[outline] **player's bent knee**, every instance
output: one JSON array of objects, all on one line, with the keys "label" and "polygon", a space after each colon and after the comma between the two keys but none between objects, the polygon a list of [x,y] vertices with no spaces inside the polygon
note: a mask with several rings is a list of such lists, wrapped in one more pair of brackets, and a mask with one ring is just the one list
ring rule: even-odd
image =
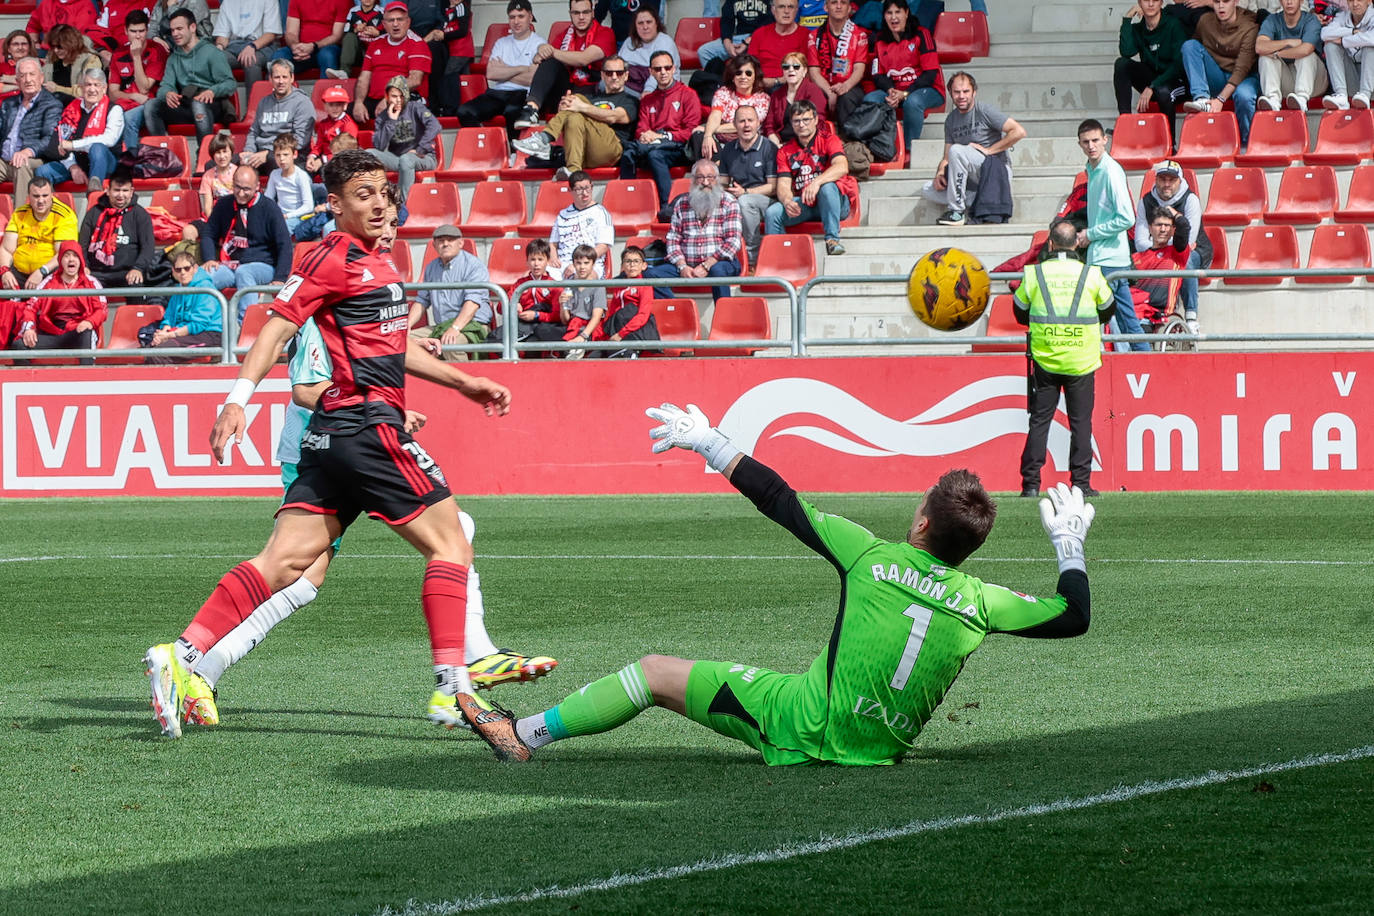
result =
[{"label": "player's bent knee", "polygon": [[688,677],[694,663],[690,660],[664,655],[648,655],[640,658],[640,666],[655,704],[679,713],[685,714],[685,703]]}]

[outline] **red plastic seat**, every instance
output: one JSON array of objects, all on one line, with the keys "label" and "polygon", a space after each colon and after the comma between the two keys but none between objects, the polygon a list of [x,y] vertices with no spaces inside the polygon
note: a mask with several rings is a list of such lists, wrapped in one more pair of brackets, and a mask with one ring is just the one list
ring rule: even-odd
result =
[{"label": "red plastic seat", "polygon": [[[799,290],[807,282],[816,276],[817,266],[813,239],[783,235],[765,235],[760,246],[759,257],[754,269],[754,275],[762,277],[778,277],[788,281]],[[741,291],[780,294],[784,291],[774,285],[741,285]]]},{"label": "red plastic seat", "polygon": [[[1243,233],[1234,269],[1296,270],[1300,262],[1296,230],[1290,225],[1274,225],[1248,226]],[[1226,285],[1277,285],[1282,282],[1282,277],[1256,278],[1227,278]]]},{"label": "red plastic seat", "polygon": [[1314,149],[1303,157],[1308,164],[1357,165],[1361,160],[1369,158],[1374,147],[1374,117],[1368,109],[1363,110],[1329,111],[1324,113],[1320,121]]},{"label": "red plastic seat", "polygon": [[517,281],[529,272],[525,252],[527,240],[519,238],[500,238],[492,241],[488,251],[487,266],[491,282],[503,286],[508,290],[512,289]]},{"label": "red plastic seat", "polygon": [[1242,166],[1285,166],[1299,161],[1308,153],[1309,136],[1305,112],[1294,111],[1256,111],[1252,123],[1246,152],[1235,155],[1235,164]]},{"label": "red plastic seat", "polygon": [[240,324],[236,346],[242,348],[251,346],[272,314],[268,303],[258,302],[249,305]]},{"label": "red plastic seat", "polygon": [[1255,167],[1222,167],[1213,173],[1209,194],[1203,217],[1204,224],[1221,225],[1244,225],[1260,217],[1267,207],[1268,201],[1267,185],[1263,171]]},{"label": "red plastic seat", "polygon": [[559,212],[573,202],[570,187],[566,181],[549,181],[542,182],[537,193],[534,209],[534,213],[528,224],[519,226],[518,233],[524,237],[548,237]]},{"label": "red plastic seat", "polygon": [[[1307,268],[1371,268],[1371,250],[1368,229],[1364,226],[1321,224],[1313,231]],[[1309,284],[1347,284],[1354,281],[1354,275],[1349,276],[1297,277],[1295,282]]]},{"label": "red plastic seat", "polygon": [[990,38],[986,15],[980,12],[962,12],[947,11],[939,13],[933,35],[941,64],[970,62],[973,58],[987,56],[990,49]]},{"label": "red plastic seat", "polygon": [[1016,336],[1021,338],[1021,342],[1008,344],[976,343],[971,345],[971,351],[977,353],[1024,353],[1026,349],[1025,339],[1026,327],[1015,320],[1013,309],[1014,296],[1010,294],[1001,294],[994,297],[987,311],[988,323],[983,336]]},{"label": "red plastic seat", "polygon": [[486,181],[487,177],[500,171],[507,163],[506,131],[502,128],[477,127],[459,129],[455,135],[448,167],[438,170],[437,177],[442,180],[472,181],[479,182]]},{"label": "red plastic seat", "polygon": [[[207,137],[205,141],[199,144],[193,174],[199,176],[211,165],[210,144],[211,138]],[[230,132],[232,144],[236,155],[242,152],[246,143],[246,131]]]},{"label": "red plastic seat", "polygon": [[185,189],[164,189],[154,191],[151,202],[151,206],[162,208],[174,217],[185,222],[202,219],[199,195],[198,191]]},{"label": "red plastic seat", "polygon": [[472,74],[485,74],[492,50],[496,41],[510,33],[509,26],[506,21],[500,21],[489,25],[485,34],[480,55],[477,61],[472,62],[469,69]]},{"label": "red plastic seat", "polygon": [[462,218],[458,190],[455,184],[425,183],[412,186],[407,199],[408,220],[398,231],[401,238],[422,238],[430,235],[435,228],[442,225],[459,222]]},{"label": "red plastic seat", "polygon": [[1115,123],[1110,154],[1124,169],[1135,170],[1148,168],[1159,161],[1168,158],[1172,147],[1168,121],[1162,113],[1120,114]]},{"label": "red plastic seat", "polygon": [[[1183,178],[1189,189],[1200,196],[1200,186],[1196,170],[1185,166],[1183,170]],[[1155,186],[1155,172],[1151,169],[1147,169],[1143,174],[1139,195],[1140,199]]]},{"label": "red plastic seat", "polygon": [[720,38],[720,22],[718,17],[702,18],[689,18],[680,18],[674,33],[674,42],[679,50],[682,69],[696,69],[700,67],[698,52],[703,45]]},{"label": "red plastic seat", "polygon": [[1218,113],[1199,112],[1186,116],[1180,131],[1178,152],[1172,157],[1181,164],[1197,168],[1216,168],[1235,159],[1239,144],[1239,131],[1234,111],[1223,111]]},{"label": "red plastic seat", "polygon": [[[1229,247],[1225,231],[1217,226],[1203,226],[1202,231],[1211,243],[1213,251],[1213,257],[1208,269],[1221,270],[1227,269],[1229,264]],[[1213,281],[1209,278],[1202,278],[1198,281],[1200,286],[1210,285]]]},{"label": "red plastic seat", "polygon": [[1330,166],[1320,165],[1315,166],[1297,165],[1285,169],[1281,181],[1275,206],[1264,214],[1265,222],[1273,223],[1314,224],[1331,217],[1339,202],[1339,196],[1334,169]]},{"label": "red plastic seat", "polygon": [[522,182],[513,181],[480,181],[475,184],[467,218],[461,225],[464,235],[483,236],[500,236],[516,230],[526,220],[527,208]]},{"label": "red plastic seat", "polygon": [[[691,299],[665,299],[653,298],[652,309],[661,339],[668,341],[694,341],[700,338],[699,318],[695,302]],[[666,348],[662,351],[665,356],[678,356],[692,353],[692,349],[674,348]]]},{"label": "red plastic seat", "polygon": [[245,130],[251,126],[259,102],[268,95],[272,93],[272,83],[265,79],[253,84],[249,92],[246,109],[241,114],[241,119],[231,123],[231,129],[241,129]]},{"label": "red plastic seat", "polygon": [[[143,305],[123,304],[113,309],[114,317],[108,337],[104,344],[104,349],[126,349],[139,347],[138,334],[139,329],[148,324],[161,321],[165,309],[159,305]],[[115,359],[101,360],[101,364],[137,364],[145,362],[143,357],[120,357]]]},{"label": "red plastic seat", "polygon": [[323,95],[329,88],[337,86],[344,88],[350,96],[350,101],[355,97],[357,79],[348,78],[346,79],[324,78],[315,80],[311,93],[312,101],[315,109],[317,121],[327,117],[324,109]]},{"label": "red plastic seat", "polygon": [[1359,223],[1374,222],[1374,166],[1364,165],[1355,168],[1352,173],[1345,208],[1337,210],[1333,215],[1336,222],[1354,222]]},{"label": "red plastic seat", "polygon": [[[708,340],[772,339],[772,324],[767,304],[763,297],[753,296],[732,297],[728,296],[715,301]],[[703,349],[699,351],[700,355],[719,356],[751,356],[764,348],[753,346],[739,348],[717,349]]]},{"label": "red plastic seat", "polygon": [[460,104],[467,102],[486,92],[488,85],[485,76],[479,73],[472,73],[459,75],[459,96]]},{"label": "red plastic seat", "polygon": [[392,258],[398,272],[406,282],[414,281],[414,274],[410,246],[406,241],[399,239],[393,244],[391,251]]},{"label": "red plastic seat", "polygon": [[645,179],[615,179],[607,182],[601,203],[610,214],[617,232],[632,232],[637,234],[646,231],[655,220],[658,207],[656,190],[652,181]]},{"label": "red plastic seat", "polygon": [[[687,176],[673,178],[667,200],[667,204],[670,208],[677,197],[688,192],[691,187],[691,178]],[[662,223],[655,221],[650,225],[650,232],[666,237],[666,233],[670,227],[670,223]]]},{"label": "red plastic seat", "polygon": [[186,137],[178,136],[146,136],[141,139],[141,143],[160,148],[169,149],[182,163],[182,170],[179,175],[168,178],[134,178],[135,189],[140,191],[164,189],[177,185],[189,188],[192,180],[191,175],[192,161]]}]

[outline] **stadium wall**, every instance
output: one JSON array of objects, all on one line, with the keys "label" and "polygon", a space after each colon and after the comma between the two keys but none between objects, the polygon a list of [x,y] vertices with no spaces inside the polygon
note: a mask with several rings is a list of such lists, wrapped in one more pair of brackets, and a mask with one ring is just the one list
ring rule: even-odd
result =
[{"label": "stadium wall", "polygon": [[[492,419],[451,391],[414,382],[410,402],[430,420],[418,439],[441,464],[459,495],[721,491],[729,486],[694,459],[650,454],[644,408],[664,401],[697,403],[744,449],[778,468],[799,489],[810,491],[918,491],[949,466],[972,467],[995,490],[1019,490],[1018,464],[1026,427],[1024,359],[1018,356],[936,357],[534,361],[480,364],[481,371],[513,388],[512,414]],[[1374,378],[1374,353],[1114,354],[1098,374],[1094,429],[1098,489],[1159,490],[1374,489],[1374,404],[1367,387]],[[11,369],[0,373],[0,497],[155,495],[270,495],[279,489],[275,447],[289,393],[280,374],[265,381],[250,407],[248,435],[223,466],[214,466],[207,447],[208,432],[236,371],[230,367]],[[1066,478],[1067,422],[1061,411],[1052,430],[1045,482]]]}]

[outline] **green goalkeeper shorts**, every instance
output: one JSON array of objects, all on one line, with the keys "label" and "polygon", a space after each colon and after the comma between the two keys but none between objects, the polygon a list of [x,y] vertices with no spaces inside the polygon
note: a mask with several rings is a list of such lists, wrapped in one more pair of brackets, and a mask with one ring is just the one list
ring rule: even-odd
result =
[{"label": "green goalkeeper shorts", "polygon": [[762,668],[723,662],[697,661],[693,666],[687,679],[686,712],[688,717],[720,734],[740,741],[758,750],[768,765],[818,764],[818,759],[798,748],[812,744],[805,736],[821,733],[815,723],[809,721],[801,695],[805,685],[803,675],[781,673]]}]

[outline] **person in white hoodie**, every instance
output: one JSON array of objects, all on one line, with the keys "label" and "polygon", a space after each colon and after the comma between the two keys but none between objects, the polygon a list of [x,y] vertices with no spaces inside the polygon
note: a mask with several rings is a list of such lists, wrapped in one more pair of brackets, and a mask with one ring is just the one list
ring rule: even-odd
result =
[{"label": "person in white hoodie", "polygon": [[[1325,48],[1325,56],[1332,92],[1323,99],[1324,108],[1342,111],[1347,108],[1368,109],[1374,90],[1374,52],[1369,51],[1374,44],[1374,11],[1369,0],[1348,0],[1348,9],[1339,11],[1321,31],[1321,38]],[[1353,81],[1359,88],[1353,95],[1348,95],[1348,87]]]},{"label": "person in white hoodie", "polygon": [[[1140,252],[1148,250],[1152,247],[1150,228],[1156,214],[1162,211],[1166,213],[1180,226],[1187,226],[1189,254],[1186,269],[1205,269],[1212,264],[1213,250],[1209,237],[1201,231],[1202,205],[1197,193],[1191,189],[1183,175],[1182,167],[1175,160],[1165,160],[1154,166],[1155,184],[1137,203],[1134,236],[1135,251]],[[1196,279],[1184,279],[1180,291],[1180,301],[1183,306],[1185,319],[1193,332],[1197,330],[1198,283]]]}]

